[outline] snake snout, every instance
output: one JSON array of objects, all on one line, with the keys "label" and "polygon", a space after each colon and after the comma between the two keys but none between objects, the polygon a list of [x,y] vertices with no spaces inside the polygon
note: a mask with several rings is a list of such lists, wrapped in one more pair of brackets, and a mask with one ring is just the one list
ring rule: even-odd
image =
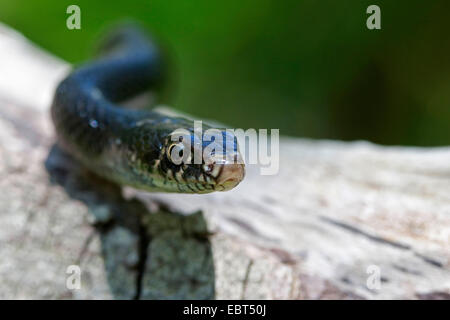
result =
[{"label": "snake snout", "polygon": [[239,184],[243,179],[245,175],[245,168],[244,164],[236,163],[231,163],[227,164],[222,164],[222,166],[220,173],[217,178],[217,185],[223,187],[223,191],[229,190],[233,188]]}]

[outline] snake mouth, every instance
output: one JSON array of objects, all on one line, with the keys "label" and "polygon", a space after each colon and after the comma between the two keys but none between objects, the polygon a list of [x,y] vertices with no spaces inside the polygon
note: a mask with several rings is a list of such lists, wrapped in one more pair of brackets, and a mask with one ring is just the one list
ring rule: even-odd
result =
[{"label": "snake mouth", "polygon": [[245,165],[236,163],[232,163],[230,164],[222,164],[220,172],[216,180],[217,186],[219,186],[221,190],[219,191],[226,191],[231,189],[237,186],[243,179],[245,175]]}]

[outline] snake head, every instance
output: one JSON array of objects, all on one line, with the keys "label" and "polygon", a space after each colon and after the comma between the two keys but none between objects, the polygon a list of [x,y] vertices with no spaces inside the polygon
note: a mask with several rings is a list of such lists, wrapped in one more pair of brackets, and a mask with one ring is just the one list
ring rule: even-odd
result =
[{"label": "snake head", "polygon": [[213,129],[207,130],[207,132],[198,134],[190,130],[182,129],[171,133],[166,139],[165,143],[161,151],[160,166],[160,172],[170,181],[177,184],[177,188],[189,193],[206,193],[214,191],[227,191],[237,186],[243,179],[245,175],[245,166],[241,155],[236,137],[234,134],[225,130]]}]

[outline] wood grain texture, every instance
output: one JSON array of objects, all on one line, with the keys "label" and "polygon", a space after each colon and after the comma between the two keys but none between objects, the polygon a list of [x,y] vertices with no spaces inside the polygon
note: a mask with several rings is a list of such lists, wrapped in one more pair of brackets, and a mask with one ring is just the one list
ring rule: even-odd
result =
[{"label": "wood grain texture", "polygon": [[[205,195],[186,195],[139,192],[130,188],[122,189],[91,175],[56,147],[48,110],[55,84],[71,69],[69,65],[37,48],[20,35],[3,26],[0,30],[0,70],[6,70],[0,74],[0,213],[0,298],[45,299],[168,299],[172,298],[219,299],[381,299],[391,298],[450,299],[450,148],[428,148],[384,147],[365,142],[320,141],[283,137],[280,144],[279,174],[262,177],[257,166],[248,166],[246,180],[230,192]],[[82,285],[80,290],[66,289],[67,267],[74,264],[82,269]],[[380,289],[369,289],[367,284],[370,266],[380,269],[381,285]]]}]

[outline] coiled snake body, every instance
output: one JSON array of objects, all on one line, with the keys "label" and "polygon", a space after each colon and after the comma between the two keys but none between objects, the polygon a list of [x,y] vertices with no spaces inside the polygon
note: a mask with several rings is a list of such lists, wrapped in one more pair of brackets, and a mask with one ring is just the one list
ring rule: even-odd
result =
[{"label": "coiled snake body", "polygon": [[[161,57],[156,47],[143,32],[134,27],[120,28],[104,43],[99,58],[76,69],[58,85],[51,109],[51,114],[60,146],[71,154],[89,169],[97,174],[117,183],[151,191],[194,193],[204,193],[228,190],[236,186],[244,177],[244,165],[228,159],[241,159],[236,139],[232,137],[233,147],[224,149],[225,153],[221,159],[214,153],[204,155],[201,163],[184,163],[176,164],[171,157],[171,151],[174,145],[170,135],[180,128],[188,131],[191,135],[183,141],[198,141],[192,120],[179,117],[170,117],[154,110],[135,110],[120,107],[117,103],[150,89],[159,83],[163,75]],[[201,143],[181,144],[189,147],[192,153],[205,150],[206,143],[200,139]],[[229,139],[229,133],[222,131]]]}]

